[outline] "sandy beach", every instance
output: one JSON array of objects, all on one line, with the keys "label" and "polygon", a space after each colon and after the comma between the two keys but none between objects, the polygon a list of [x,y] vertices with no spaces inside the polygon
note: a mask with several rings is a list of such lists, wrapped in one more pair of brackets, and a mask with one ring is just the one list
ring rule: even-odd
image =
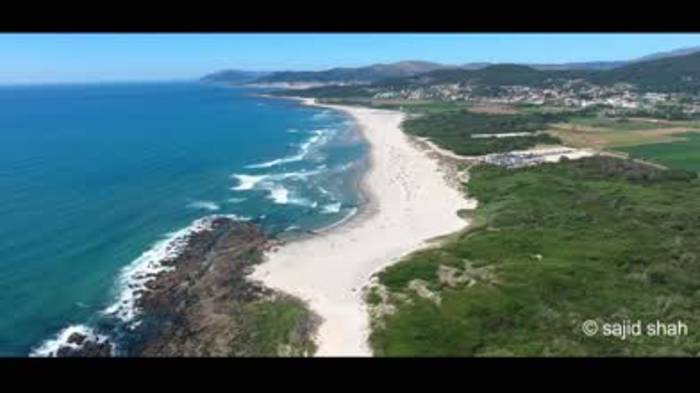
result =
[{"label": "sandy beach", "polygon": [[[367,313],[362,296],[362,290],[373,273],[426,244],[429,239],[454,232],[465,227],[468,223],[457,216],[458,209],[474,207],[475,202],[467,199],[455,188],[450,186],[436,160],[429,158],[426,152],[419,150],[398,127],[404,116],[401,112],[354,107],[322,105],[349,113],[356,121],[370,146],[370,166],[362,181],[362,189],[368,202],[358,215],[347,222],[317,236],[289,243],[267,255],[266,261],[255,270],[252,278],[259,279],[266,285],[302,298],[323,319],[317,335],[318,356],[372,356],[367,341],[369,330]],[[307,105],[315,105],[312,100],[304,100]]]}]

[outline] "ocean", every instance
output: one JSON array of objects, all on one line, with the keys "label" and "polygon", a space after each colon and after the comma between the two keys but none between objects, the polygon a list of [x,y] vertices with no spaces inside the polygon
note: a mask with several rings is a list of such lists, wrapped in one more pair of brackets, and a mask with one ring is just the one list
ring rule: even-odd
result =
[{"label": "ocean", "polygon": [[46,355],[73,331],[94,332],[94,327],[134,323],[133,297],[141,273],[158,270],[158,260],[177,250],[178,240],[213,216],[224,215],[257,222],[268,234],[288,239],[335,224],[353,215],[363,201],[357,183],[367,163],[367,147],[352,120],[342,113],[303,105],[293,100],[261,97],[258,90],[185,82],[181,83],[154,83],[17,86],[0,86],[0,341],[0,356]]}]

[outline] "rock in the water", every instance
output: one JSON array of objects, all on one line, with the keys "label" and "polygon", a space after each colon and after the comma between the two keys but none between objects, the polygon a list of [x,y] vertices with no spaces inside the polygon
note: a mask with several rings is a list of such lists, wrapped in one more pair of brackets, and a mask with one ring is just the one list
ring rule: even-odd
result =
[{"label": "rock in the water", "polygon": [[89,339],[86,335],[79,333],[74,333],[67,339],[67,344],[71,344],[61,346],[56,352],[56,357],[110,357],[112,354],[112,344],[107,340],[96,341]]}]

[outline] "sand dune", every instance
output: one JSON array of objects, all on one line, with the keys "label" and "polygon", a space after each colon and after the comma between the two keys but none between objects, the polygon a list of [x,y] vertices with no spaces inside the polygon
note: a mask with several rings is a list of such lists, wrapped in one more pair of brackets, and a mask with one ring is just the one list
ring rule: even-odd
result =
[{"label": "sand dune", "polygon": [[474,207],[475,201],[466,199],[460,191],[449,185],[438,163],[416,147],[399,128],[403,116],[400,112],[351,107],[323,105],[327,107],[344,111],[355,118],[370,146],[370,168],[363,178],[362,187],[368,202],[358,215],[345,223],[319,235],[290,243],[267,255],[267,261],[258,266],[253,276],[269,286],[297,296],[307,301],[312,309],[323,318],[317,337],[318,356],[370,356],[371,352],[367,344],[368,318],[361,291],[373,273],[404,255],[426,245],[426,240],[462,229],[468,224],[456,214],[458,209]]}]

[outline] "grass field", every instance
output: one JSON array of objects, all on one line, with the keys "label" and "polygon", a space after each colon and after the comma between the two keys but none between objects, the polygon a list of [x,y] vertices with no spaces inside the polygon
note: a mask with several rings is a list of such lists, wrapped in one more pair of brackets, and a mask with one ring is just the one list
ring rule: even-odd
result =
[{"label": "grass field", "polygon": [[567,123],[573,127],[590,128],[601,128],[607,131],[629,131],[646,130],[661,129],[676,126],[671,122],[660,122],[656,123],[648,121],[623,119],[619,118],[610,118],[594,116],[576,116],[568,119]]},{"label": "grass field", "polygon": [[684,139],[678,135],[686,133],[691,130],[684,128],[668,128],[631,131],[609,130],[573,129],[565,125],[557,124],[548,129],[547,132],[559,138],[567,145],[575,147],[612,148],[679,141]]},{"label": "grass field", "polygon": [[248,326],[252,336],[250,344],[251,348],[250,352],[257,356],[309,356],[315,352],[316,348],[315,343],[310,339],[311,333],[315,328],[315,319],[305,305],[296,299],[289,297],[282,296],[272,300],[262,300],[247,304],[244,309],[247,314]]},{"label": "grass field", "polygon": [[681,169],[700,172],[700,133],[687,133],[682,135],[682,138],[674,142],[666,143],[648,144],[617,149],[628,153],[632,157],[642,159],[661,164],[670,168]]},{"label": "grass field", "polygon": [[[470,231],[455,236],[439,247],[415,253],[380,273],[377,279],[389,293],[384,299],[376,293],[370,293],[371,303],[395,311],[373,318],[370,342],[377,356],[396,356],[697,356],[700,351],[700,199],[700,184],[693,173],[661,170],[629,161],[604,156],[514,170],[483,166],[473,168],[468,192],[481,202],[474,214],[475,223]],[[681,320],[690,327],[686,337],[630,337],[625,340],[599,335],[589,337],[582,333],[582,322],[590,319],[601,323],[631,320],[672,322]]]},{"label": "grass field", "polygon": [[576,147],[612,148],[680,141],[684,139],[677,135],[691,131],[700,131],[698,122],[655,120],[657,119],[624,119],[593,116],[572,116],[564,122],[552,124],[548,132],[560,138],[565,144]]},{"label": "grass field", "polygon": [[[426,114],[405,120],[402,124],[403,129],[407,134],[428,138],[442,148],[450,150],[455,153],[466,156],[473,156],[491,153],[496,153],[530,148],[540,144],[558,144],[560,140],[548,134],[537,134],[536,132],[545,129],[553,119],[559,119],[558,115],[528,114],[499,114],[474,112],[466,110],[453,110]],[[517,136],[498,138],[473,138],[472,134],[497,134],[499,133],[531,133],[531,135]]]},{"label": "grass field", "polygon": [[408,113],[423,114],[437,113],[468,109],[473,105],[463,101],[458,102],[421,100],[392,100],[388,99],[382,100],[366,98],[326,98],[321,100],[325,103],[343,105],[362,106],[382,109],[401,110]]}]

